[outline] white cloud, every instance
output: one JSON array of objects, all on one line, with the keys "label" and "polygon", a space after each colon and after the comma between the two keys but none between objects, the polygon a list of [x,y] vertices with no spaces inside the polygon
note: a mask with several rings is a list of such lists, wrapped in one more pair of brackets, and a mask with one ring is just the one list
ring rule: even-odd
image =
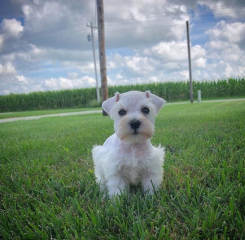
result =
[{"label": "white cloud", "polygon": [[186,45],[187,44],[182,41],[183,42],[178,42],[173,41],[169,42],[161,42],[150,49],[149,50],[145,50],[145,52],[165,60],[168,61],[179,61],[186,60],[187,56]]},{"label": "white cloud", "polygon": [[225,21],[221,21],[217,23],[215,27],[211,29],[206,32],[210,37],[212,39],[217,39],[230,42],[231,43],[241,43],[239,42],[245,41],[245,23],[238,22],[230,23],[226,23]]},{"label": "white cloud", "polygon": [[24,84],[28,84],[29,81],[27,80],[29,79],[22,75],[17,75],[16,77],[18,81],[24,83]]},{"label": "white cloud", "polygon": [[185,80],[189,78],[189,74],[188,70],[182,70],[184,71],[180,71],[179,73]]},{"label": "white cloud", "polygon": [[205,48],[206,48],[210,59],[215,60],[222,60],[224,64],[217,66],[217,72],[220,72],[220,75],[227,77],[238,77],[238,75],[242,77],[245,75],[245,73],[241,67],[245,65],[245,23],[238,22],[230,23],[226,23],[225,21],[221,21],[205,33],[210,37],[210,41],[205,44]]},{"label": "white cloud", "polygon": [[13,66],[11,62],[7,62],[5,65],[1,65],[0,63],[0,76],[3,75],[11,75],[16,74],[16,70],[14,66]]},{"label": "white cloud", "polygon": [[79,78],[78,77],[79,74],[75,72],[71,72],[67,74],[68,76],[68,78],[73,79]]},{"label": "white cloud", "polygon": [[228,42],[226,42],[219,40],[213,40],[209,41],[207,44],[206,42],[206,46],[208,49],[217,50],[222,50],[227,48],[231,46],[232,45]]},{"label": "white cloud", "polygon": [[115,63],[116,62],[108,61],[107,64],[107,69],[110,70],[115,69],[117,67]]},{"label": "white cloud", "polygon": [[215,17],[219,18],[224,17],[228,17],[236,19],[237,18],[244,18],[245,16],[245,11],[244,0],[233,0],[232,2],[229,0],[222,0],[217,1],[209,0],[200,0],[196,2],[200,3],[198,4],[204,5],[210,8],[210,9],[213,13]]},{"label": "white cloud", "polygon": [[91,11],[91,7],[94,3],[90,1],[85,2],[81,1],[49,0],[44,0],[42,1],[35,1],[30,3],[23,6],[23,10],[25,17],[25,25],[24,30],[22,34],[22,39],[39,47],[45,47],[50,48],[67,50],[68,49],[73,49],[85,50],[90,45],[87,41],[86,35],[90,31],[85,25],[88,20],[87,17],[90,16]]},{"label": "white cloud", "polygon": [[155,67],[156,61],[151,58],[150,58],[137,55],[133,56],[125,56],[124,58],[125,68],[130,71],[137,74],[144,75],[154,71],[155,69]]},{"label": "white cloud", "polygon": [[226,63],[225,72],[226,77],[230,77],[232,74],[233,70],[229,63]]},{"label": "white cloud", "polygon": [[169,70],[173,70],[180,69],[182,67],[180,63],[176,62],[168,62],[170,63],[165,63],[163,64],[163,68]]},{"label": "white cloud", "polygon": [[153,76],[149,78],[149,79],[151,83],[155,83],[160,82],[159,78],[157,76]]},{"label": "white cloud", "polygon": [[115,77],[115,78],[120,80],[124,78],[123,77],[122,75],[118,73]]},{"label": "white cloud", "polygon": [[243,65],[244,66],[239,66],[238,69],[238,76],[240,77],[245,75],[245,66]]},{"label": "white cloud", "polygon": [[96,86],[96,82],[94,78],[87,76],[80,77],[74,78],[68,78],[62,77],[54,78],[50,78],[42,80],[38,79],[30,78],[23,75],[12,75],[14,76],[9,78],[9,74],[4,76],[4,81],[0,81],[0,94],[19,93],[28,93],[32,91],[38,91],[57,90],[66,89],[85,88],[94,87]]},{"label": "white cloud", "polygon": [[46,89],[54,90],[65,89],[84,88],[85,87],[95,87],[96,82],[95,79],[88,76],[84,76],[79,78],[71,79],[61,77],[59,78],[54,78],[46,79],[43,83],[43,88]]},{"label": "white cloud", "polygon": [[132,84],[132,79],[128,79],[123,77],[119,79],[115,77],[116,78],[112,78],[109,76],[107,76],[107,81],[109,86],[123,85],[134,84],[133,82]]},{"label": "white cloud", "polygon": [[206,68],[206,64],[207,60],[206,58],[201,57],[195,60],[197,61],[193,62],[195,63],[197,67],[202,68]]},{"label": "white cloud", "polygon": [[[168,66],[171,68],[172,67],[176,67],[176,64],[179,62],[187,61],[188,57],[187,52],[187,45],[186,41],[174,42],[176,41],[173,41],[169,42],[161,42],[151,48],[143,50],[146,55],[154,56],[159,58],[165,62],[171,63],[172,64]],[[201,58],[204,59],[200,61],[205,61],[206,53],[206,52],[204,48],[203,49],[200,45],[196,45],[191,47],[191,56],[193,60]]]},{"label": "white cloud", "polygon": [[84,73],[88,74],[89,73],[94,73],[94,63],[92,62],[85,62],[87,63],[82,63],[82,65],[77,67],[79,68],[77,69],[79,69]]},{"label": "white cloud", "polygon": [[3,19],[2,23],[1,24],[1,31],[4,37],[5,38],[18,37],[19,35],[23,30],[24,29],[22,25],[21,26],[21,22],[16,20],[17,19]]}]

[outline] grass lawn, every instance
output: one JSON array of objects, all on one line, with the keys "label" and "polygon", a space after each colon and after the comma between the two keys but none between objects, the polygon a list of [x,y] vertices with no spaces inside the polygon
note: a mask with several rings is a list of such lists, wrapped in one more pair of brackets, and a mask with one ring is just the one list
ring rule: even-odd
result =
[{"label": "grass lawn", "polygon": [[168,105],[162,109],[156,121],[156,133],[152,141],[156,146],[160,143],[166,147],[166,153],[164,169],[165,173],[161,190],[152,197],[144,196],[139,188],[133,189],[131,194],[122,196],[115,200],[103,199],[95,182],[91,152],[92,146],[96,144],[102,144],[107,137],[113,133],[113,122],[107,117],[103,117],[99,114],[70,116],[55,118],[45,118],[37,120],[12,122],[0,124],[0,239],[136,239],[245,239],[245,105],[245,101],[239,102],[209,103],[177,105]]},{"label": "grass lawn", "polygon": [[12,118],[17,117],[21,117],[36,116],[45,115],[54,114],[63,113],[76,112],[85,111],[94,110],[98,110],[101,108],[72,108],[70,109],[66,109],[48,110],[44,110],[28,111],[16,112],[12,112],[0,113],[0,119]]}]

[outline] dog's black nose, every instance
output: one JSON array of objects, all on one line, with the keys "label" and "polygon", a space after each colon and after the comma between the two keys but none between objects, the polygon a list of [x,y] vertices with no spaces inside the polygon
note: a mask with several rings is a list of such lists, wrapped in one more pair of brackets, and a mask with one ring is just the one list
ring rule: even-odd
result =
[{"label": "dog's black nose", "polygon": [[129,124],[131,128],[136,130],[137,129],[140,127],[141,123],[139,120],[133,120],[129,122]]}]

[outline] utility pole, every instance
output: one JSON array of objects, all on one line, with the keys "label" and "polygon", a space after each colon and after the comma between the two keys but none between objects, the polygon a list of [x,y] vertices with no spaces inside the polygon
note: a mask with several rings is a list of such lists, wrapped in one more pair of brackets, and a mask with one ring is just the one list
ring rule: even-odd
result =
[{"label": "utility pole", "polygon": [[[104,21],[104,17],[103,0],[96,0],[97,6],[97,13],[98,27],[99,47],[100,64],[101,84],[102,102],[108,99],[107,77],[106,64],[105,45],[105,38]],[[102,115],[107,116],[106,112],[104,110]]]},{"label": "utility pole", "polygon": [[190,45],[189,30],[189,25],[188,21],[186,21],[187,37],[187,46],[188,52],[189,68],[189,72],[190,88],[190,102],[193,103],[193,92],[192,77],[191,62],[191,52]]},{"label": "utility pole", "polygon": [[100,100],[100,95],[98,83],[97,72],[96,60],[95,53],[94,42],[94,38],[93,29],[97,27],[94,27],[91,21],[85,25],[88,27],[90,27],[91,31],[91,37],[90,34],[87,36],[89,43],[92,40],[93,57],[94,61],[95,76],[96,78],[96,87],[97,97],[97,101],[99,104]]}]

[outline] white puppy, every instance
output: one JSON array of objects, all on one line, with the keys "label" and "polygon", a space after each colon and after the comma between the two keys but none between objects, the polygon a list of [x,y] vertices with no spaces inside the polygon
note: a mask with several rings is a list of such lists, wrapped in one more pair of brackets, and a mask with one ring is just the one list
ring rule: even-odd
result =
[{"label": "white puppy", "polygon": [[115,133],[106,140],[103,146],[95,146],[92,151],[95,169],[96,182],[100,184],[101,190],[107,189],[110,197],[119,194],[131,184],[136,184],[141,183],[145,192],[152,194],[154,189],[158,190],[163,178],[163,174],[164,148],[152,146],[150,139],[154,133],[154,126],[155,118],[159,111],[163,106],[166,101],[147,91],[145,93],[137,91],[131,91],[123,94],[116,93],[115,96],[103,102],[102,107],[109,115],[114,122]]}]

